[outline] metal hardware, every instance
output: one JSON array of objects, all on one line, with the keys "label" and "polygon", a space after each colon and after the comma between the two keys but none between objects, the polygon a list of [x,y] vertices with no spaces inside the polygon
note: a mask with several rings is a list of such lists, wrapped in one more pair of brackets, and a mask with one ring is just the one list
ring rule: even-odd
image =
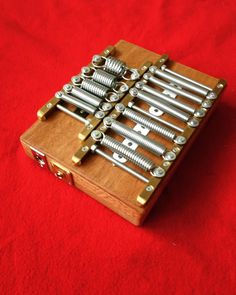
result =
[{"label": "metal hardware", "polygon": [[100,84],[90,79],[83,79],[81,83],[81,88],[97,96],[97,97],[104,98],[106,97],[109,90],[110,89],[105,86]]},{"label": "metal hardware", "polygon": [[191,127],[195,128],[196,127],[199,125],[199,121],[195,118],[191,118],[188,122],[187,124]]},{"label": "metal hardware", "polygon": [[73,179],[72,174],[69,169],[66,168],[60,164],[56,162],[51,160],[50,163],[51,171],[58,179],[62,180],[71,185],[73,184]]},{"label": "metal hardware", "polygon": [[162,88],[162,89],[166,89],[171,91],[181,96],[189,99],[199,104],[201,104],[203,100],[202,98],[190,92],[171,85],[166,82],[155,77],[150,73],[147,73],[142,77],[146,80],[153,84]]},{"label": "metal hardware", "polygon": [[114,75],[103,70],[99,69],[98,69],[93,73],[92,78],[93,80],[101,84],[107,86],[105,87],[114,88],[115,86],[117,81],[117,77]]},{"label": "metal hardware", "polygon": [[163,119],[151,114],[151,113],[148,112],[143,109],[138,107],[138,106],[135,105],[133,101],[132,101],[128,103],[128,105],[130,108],[135,110],[161,123],[169,127],[170,127],[175,130],[181,132],[185,131],[183,130],[185,129],[181,128],[178,126]]},{"label": "metal hardware", "polygon": [[67,114],[77,120],[85,124],[85,125],[89,124],[89,121],[83,117],[81,116],[80,116],[74,112],[59,104],[57,104],[57,108],[61,111]]},{"label": "metal hardware", "polygon": [[[172,98],[149,86],[142,82],[137,82],[135,85],[135,87],[148,93],[153,95],[157,97],[163,101],[175,106],[183,110],[192,114],[194,114],[195,110],[194,108],[182,102]],[[147,75],[149,74],[146,74],[143,76]]]},{"label": "metal hardware", "polygon": [[141,90],[139,90],[135,88],[131,88],[129,93],[134,97],[136,97],[144,101],[150,105],[154,106],[163,111],[185,122],[189,120],[190,116],[190,115],[172,106],[157,99],[157,97],[156,97],[151,94],[145,92]]},{"label": "metal hardware", "polygon": [[83,89],[77,87],[70,84],[65,84],[67,85],[64,85],[63,89],[66,93],[70,94],[83,101],[95,107],[99,107],[102,101],[102,99],[88,92]]},{"label": "metal hardware", "polygon": [[[129,108],[125,108],[125,106],[121,104],[117,104],[116,107],[117,110],[121,111],[123,115],[127,118],[140,124],[144,126],[150,130],[170,140],[174,140],[176,136],[175,132],[171,130],[168,128],[164,127],[150,119],[145,116],[144,116]],[[123,107],[123,112],[122,109],[122,105]]]},{"label": "metal hardware", "polygon": [[144,182],[147,183],[149,182],[149,179],[133,169],[126,165],[118,161],[100,149],[95,145],[94,144],[91,148],[92,151],[98,154],[107,160],[111,162],[116,166],[120,167],[121,168],[132,175]]},{"label": "metal hardware", "polygon": [[46,155],[40,151],[30,146],[30,149],[33,156],[36,161],[41,168],[48,168],[48,164],[47,162]]},{"label": "metal hardware", "polygon": [[87,112],[88,113],[95,114],[96,110],[96,108],[95,107],[88,104],[82,101],[80,101],[72,96],[69,95],[64,93],[61,91],[60,91],[56,93],[55,96],[60,99],[77,107]]},{"label": "metal hardware", "polygon": [[167,72],[161,70],[154,66],[151,66],[149,69],[151,73],[164,79],[165,80],[172,82],[182,87],[204,96],[207,96],[209,92],[209,90],[197,85],[191,81],[191,82],[185,79],[184,80],[184,76],[180,77],[177,77],[177,76]]},{"label": "metal hardware", "polygon": [[155,154],[159,155],[163,155],[166,151],[166,147],[163,145],[151,139],[146,137],[142,134],[138,133],[129,127],[122,123],[115,120],[110,117],[106,117],[103,122],[104,122],[104,125],[116,132],[124,137],[128,137],[129,138],[141,146],[145,148]]},{"label": "metal hardware", "polygon": [[110,55],[107,59],[106,57],[105,66],[105,70],[108,72],[117,76],[122,76],[124,73],[126,69],[126,67],[125,63],[120,60],[117,59],[111,56]]}]

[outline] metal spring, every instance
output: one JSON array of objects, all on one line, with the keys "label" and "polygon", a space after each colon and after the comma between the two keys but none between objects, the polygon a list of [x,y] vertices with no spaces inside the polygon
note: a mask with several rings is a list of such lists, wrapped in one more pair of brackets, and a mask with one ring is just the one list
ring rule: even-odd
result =
[{"label": "metal spring", "polygon": [[108,72],[113,74],[117,76],[122,76],[124,73],[126,69],[126,66],[122,61],[110,56],[110,57],[107,58],[105,62],[105,70]]},{"label": "metal spring", "polygon": [[148,171],[152,170],[155,166],[154,162],[143,155],[131,149],[113,138],[109,136],[105,135],[104,134],[101,144],[109,149],[113,152],[117,153],[141,168],[146,171]]},{"label": "metal spring", "polygon": [[120,122],[113,120],[111,125],[110,128],[119,134],[125,137],[129,138],[137,143],[141,146],[154,153],[155,154],[159,155],[163,155],[166,151],[166,147],[163,145],[149,138],[148,138],[137,132],[132,129],[124,124]]},{"label": "metal spring", "polygon": [[137,113],[129,108],[125,108],[123,115],[129,119],[130,119],[142,125],[166,138],[172,140],[174,140],[176,136],[175,132],[166,127],[162,126],[159,124],[158,124],[152,120],[147,118],[147,117]]},{"label": "metal spring", "polygon": [[106,97],[107,93],[109,90],[109,88],[94,81],[89,79],[84,79],[81,84],[81,88],[101,98],[102,98]]},{"label": "metal spring", "polygon": [[114,75],[106,72],[106,71],[99,69],[95,70],[92,76],[92,79],[97,82],[110,88],[114,88],[117,80],[117,77]]}]

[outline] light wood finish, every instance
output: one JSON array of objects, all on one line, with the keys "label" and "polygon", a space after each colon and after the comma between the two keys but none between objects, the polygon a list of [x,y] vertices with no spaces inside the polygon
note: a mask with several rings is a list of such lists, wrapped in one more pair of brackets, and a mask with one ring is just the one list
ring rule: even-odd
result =
[{"label": "light wood finish", "polygon": [[[51,114],[45,121],[36,121],[21,137],[21,141],[26,153],[29,157],[33,158],[30,147],[33,147],[46,154],[48,162],[53,161],[58,163],[67,169],[72,173],[74,184],[75,186],[114,211],[129,221],[136,225],[140,225],[144,220],[156,201],[171,176],[196,136],[202,128],[214,109],[218,100],[207,114],[203,121],[191,138],[178,159],[174,163],[164,179],[159,184],[157,189],[145,206],[141,206],[137,201],[137,196],[142,192],[146,185],[141,181],[135,178],[119,168],[115,167],[109,162],[97,155],[93,154],[89,154],[83,161],[81,166],[75,166],[71,159],[82,143],[78,140],[78,133],[84,128],[83,124],[57,110]],[[116,52],[114,56],[126,62],[129,67],[139,68],[143,64],[148,61],[155,63],[161,56],[125,41],[120,41],[115,46]],[[183,65],[172,61],[169,61],[167,66],[174,70],[208,86],[214,88],[219,80]],[[174,144],[154,134],[150,134],[149,136],[166,145],[170,149],[174,147]],[[154,160],[157,164],[161,164],[162,160],[138,147],[138,150]],[[185,124],[167,115],[162,116],[181,127],[185,127]],[[135,124],[122,118],[122,121],[127,123],[132,126]],[[150,174],[141,172],[146,176],[150,177]],[[144,103],[139,105],[145,107]],[[194,105],[189,101],[189,105]],[[121,137],[115,136],[121,140]]]}]

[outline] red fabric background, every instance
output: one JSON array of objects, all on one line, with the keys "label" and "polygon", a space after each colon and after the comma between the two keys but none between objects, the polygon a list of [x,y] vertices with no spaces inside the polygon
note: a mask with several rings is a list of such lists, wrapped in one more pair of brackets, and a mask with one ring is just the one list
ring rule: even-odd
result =
[{"label": "red fabric background", "polygon": [[[0,253],[0,294],[145,294],[236,294],[236,252],[235,147],[235,131],[236,121],[235,112],[236,52],[235,39],[236,21],[235,1],[25,1],[2,1],[0,10],[1,58],[1,150],[1,168],[0,190],[1,194]],[[90,60],[91,56],[110,44],[114,44],[120,39],[124,39],[160,53],[169,53],[173,59],[212,75],[227,79],[228,86],[214,115],[180,167],[142,228],[136,228],[84,194],[58,180],[38,167],[26,157],[19,142],[19,136],[36,120],[36,110],[42,105],[74,74]]]}]

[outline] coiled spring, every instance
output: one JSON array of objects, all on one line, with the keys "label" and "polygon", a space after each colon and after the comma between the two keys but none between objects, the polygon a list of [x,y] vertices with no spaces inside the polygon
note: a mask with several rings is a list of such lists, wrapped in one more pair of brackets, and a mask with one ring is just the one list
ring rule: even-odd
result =
[{"label": "coiled spring", "polygon": [[122,61],[110,56],[110,57],[107,58],[105,62],[105,70],[108,72],[120,77],[121,76],[123,75],[126,69],[126,66]]},{"label": "coiled spring", "polygon": [[145,148],[155,154],[159,155],[163,155],[166,151],[166,147],[163,145],[149,138],[148,138],[141,134],[135,131],[129,127],[122,123],[114,120],[112,118],[112,123],[107,125],[107,118],[104,119],[105,124],[117,133],[134,141],[141,146]]},{"label": "coiled spring", "polygon": [[94,81],[89,79],[84,79],[81,84],[81,88],[101,98],[107,97],[106,96],[109,90],[109,88]]},{"label": "coiled spring", "polygon": [[170,140],[174,140],[176,136],[175,132],[171,130],[170,129],[160,125],[150,119],[149,119],[142,115],[134,111],[129,108],[125,108],[123,112],[123,115],[129,119],[130,119],[146,127],[152,131],[157,133],[166,138]]},{"label": "coiled spring", "polygon": [[143,155],[135,151],[124,145],[110,136],[104,135],[101,144],[109,149],[113,152],[117,153],[141,168],[146,171],[148,171],[152,170],[155,166],[154,162]]},{"label": "coiled spring", "polygon": [[99,69],[98,69],[93,73],[92,78],[94,81],[99,83],[105,86],[110,88],[114,88],[116,84],[117,80],[117,77],[114,75],[103,70]]}]

